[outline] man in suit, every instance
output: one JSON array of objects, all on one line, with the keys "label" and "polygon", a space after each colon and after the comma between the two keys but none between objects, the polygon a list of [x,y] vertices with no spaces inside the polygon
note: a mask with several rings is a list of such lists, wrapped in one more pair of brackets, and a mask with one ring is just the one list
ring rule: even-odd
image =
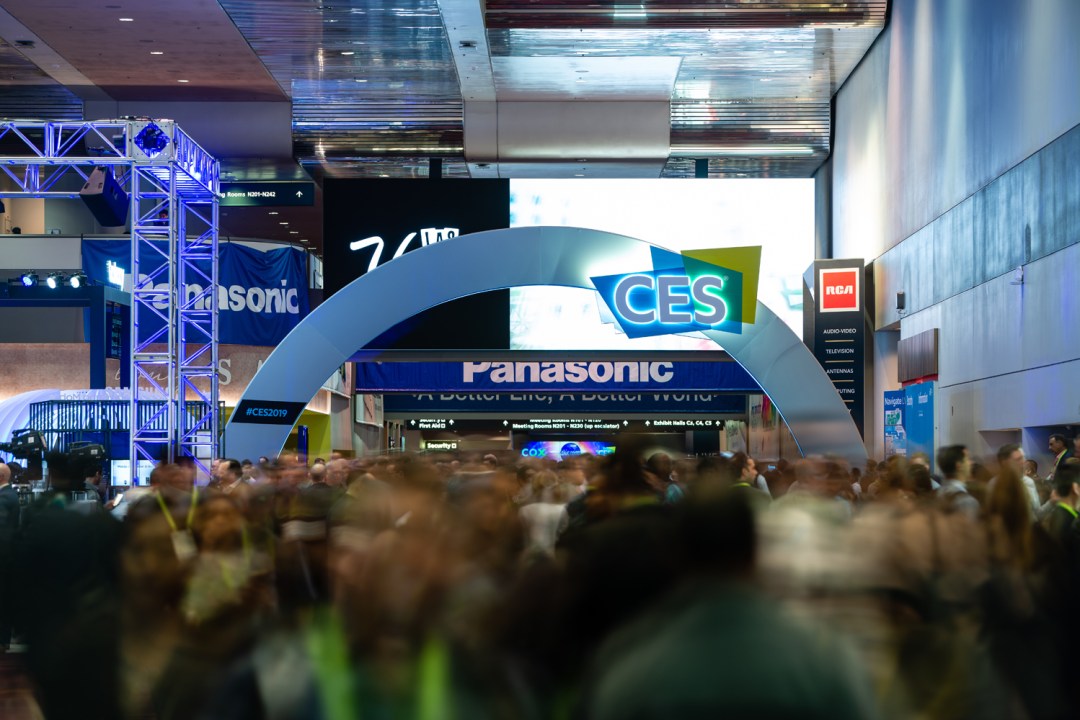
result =
[{"label": "man in suit", "polygon": [[5,652],[11,640],[11,620],[12,592],[11,571],[15,540],[19,524],[20,514],[20,507],[17,494],[11,484],[11,469],[0,461],[0,653]]},{"label": "man in suit", "polygon": [[1048,475],[1048,480],[1052,480],[1055,472],[1060,467],[1073,455],[1070,445],[1064,435],[1058,433],[1050,434],[1049,441],[1049,450],[1054,457],[1054,461],[1052,466],[1051,471]]}]

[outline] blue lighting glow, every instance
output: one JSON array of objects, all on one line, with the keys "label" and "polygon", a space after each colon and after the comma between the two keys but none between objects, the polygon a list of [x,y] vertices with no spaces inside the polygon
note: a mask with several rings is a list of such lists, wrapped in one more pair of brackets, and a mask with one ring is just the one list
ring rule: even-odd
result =
[{"label": "blue lighting glow", "polygon": [[154,123],[150,122],[138,133],[134,139],[135,144],[147,157],[152,159],[161,153],[168,145],[169,139],[165,133]]},{"label": "blue lighting glow", "polygon": [[25,287],[32,287],[38,284],[38,277],[36,273],[28,272],[20,275],[20,280],[21,284]]}]

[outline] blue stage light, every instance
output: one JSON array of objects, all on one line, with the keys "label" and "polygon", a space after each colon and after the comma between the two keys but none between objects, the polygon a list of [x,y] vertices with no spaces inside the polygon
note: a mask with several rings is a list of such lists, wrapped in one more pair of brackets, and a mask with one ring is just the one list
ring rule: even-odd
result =
[{"label": "blue stage light", "polygon": [[168,145],[169,139],[165,133],[154,123],[150,122],[135,136],[134,141],[135,145],[146,154],[147,157],[152,159],[162,152]]},{"label": "blue stage light", "polygon": [[31,272],[27,272],[20,276],[20,280],[21,284],[25,287],[32,287],[38,284],[38,277],[36,273]]},{"label": "blue stage light", "polygon": [[63,279],[61,273],[52,273],[47,276],[46,280],[46,284],[48,288],[52,289],[56,289],[62,283]]}]

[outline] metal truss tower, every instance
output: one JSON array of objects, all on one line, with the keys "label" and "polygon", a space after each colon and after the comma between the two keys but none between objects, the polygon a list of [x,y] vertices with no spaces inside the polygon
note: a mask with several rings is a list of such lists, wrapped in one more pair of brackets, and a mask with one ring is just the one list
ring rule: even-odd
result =
[{"label": "metal truss tower", "polygon": [[130,359],[131,394],[130,455],[135,472],[137,460],[172,461],[179,456],[192,456],[205,470],[219,449],[218,387],[218,215],[219,163],[169,120],[127,119],[79,122],[0,121],[0,168],[12,192],[0,186],[0,197],[77,198],[96,168],[111,174],[128,203],[132,285]]}]

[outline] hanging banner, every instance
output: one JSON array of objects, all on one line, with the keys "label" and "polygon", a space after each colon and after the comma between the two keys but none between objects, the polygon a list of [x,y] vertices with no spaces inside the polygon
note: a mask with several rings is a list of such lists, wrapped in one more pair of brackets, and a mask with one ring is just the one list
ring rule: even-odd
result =
[{"label": "hanging banner", "polygon": [[750,375],[736,362],[565,361],[530,361],[494,362],[356,362],[356,392],[475,392],[558,391],[562,392],[629,391],[737,391],[760,392],[760,388]]},{"label": "hanging banner", "polygon": [[520,414],[585,413],[607,414],[618,413],[653,413],[683,416],[691,414],[734,415],[746,415],[746,394],[682,392],[670,393],[641,392],[637,393],[448,393],[388,394],[384,396],[386,416],[411,417],[421,413],[516,413]]},{"label": "hanging banner", "polygon": [[931,381],[907,386],[904,390],[905,396],[904,420],[907,439],[907,448],[909,456],[919,451],[924,452],[929,456],[932,468],[934,467],[935,427],[934,395],[936,383]]},{"label": "hanging banner", "polygon": [[[219,245],[219,343],[230,344],[273,346],[278,344],[309,312],[305,253],[295,248],[283,248],[264,252],[250,247],[229,243]],[[90,281],[96,284],[119,284],[121,277],[125,288],[130,291],[132,285],[130,243],[125,240],[82,240],[82,268]],[[142,330],[147,337],[158,329],[152,325],[162,322],[151,312],[139,321],[149,324]],[[202,291],[202,286],[192,284],[185,289],[185,297],[193,297]],[[155,269],[143,267],[139,275],[144,278]]]},{"label": "hanging banner", "polygon": [[887,458],[894,455],[907,456],[907,443],[904,419],[906,400],[906,394],[904,390],[885,391],[883,395],[884,421],[884,456]]},{"label": "hanging banner", "polygon": [[814,321],[813,352],[847,406],[860,433],[864,435],[864,356],[865,334],[863,276],[864,264],[862,259],[818,260],[814,263]]}]

